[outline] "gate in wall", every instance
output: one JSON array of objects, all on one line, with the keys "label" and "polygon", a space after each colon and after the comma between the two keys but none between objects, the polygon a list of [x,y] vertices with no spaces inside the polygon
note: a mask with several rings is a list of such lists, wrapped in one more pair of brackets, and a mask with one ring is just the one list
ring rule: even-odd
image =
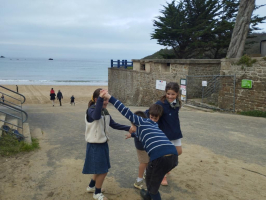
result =
[{"label": "gate in wall", "polygon": [[196,106],[211,109],[223,111],[235,111],[235,85],[236,79],[234,75],[207,75],[203,76],[186,76],[186,103]]}]

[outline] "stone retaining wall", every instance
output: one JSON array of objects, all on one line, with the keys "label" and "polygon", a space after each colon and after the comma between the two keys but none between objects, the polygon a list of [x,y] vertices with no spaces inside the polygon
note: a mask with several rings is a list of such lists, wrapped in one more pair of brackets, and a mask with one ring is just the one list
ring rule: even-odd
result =
[{"label": "stone retaining wall", "polygon": [[[186,79],[186,75],[215,75],[220,74],[220,60],[204,59],[199,60],[195,59],[186,60],[168,59],[144,59],[140,60],[133,60],[133,70],[126,69],[120,68],[108,68],[108,88],[110,93],[127,105],[144,106],[150,106],[154,102],[158,100],[165,92],[161,90],[158,90],[155,88],[156,84],[156,80],[163,80],[169,82],[175,82],[180,83],[180,79]],[[193,91],[194,86],[191,86],[190,90]]]},{"label": "stone retaining wall", "polygon": [[[257,62],[251,67],[247,67],[242,65],[236,65],[237,59],[221,59],[221,75],[236,75],[236,83],[235,106],[235,111],[242,111],[257,110],[266,111],[266,61],[262,58],[256,58]],[[219,93],[219,107],[224,108],[228,108],[233,106],[228,103],[232,101],[234,90],[234,85],[223,82],[224,86]],[[252,80],[254,86],[250,89],[246,89],[241,87],[242,79]]]}]

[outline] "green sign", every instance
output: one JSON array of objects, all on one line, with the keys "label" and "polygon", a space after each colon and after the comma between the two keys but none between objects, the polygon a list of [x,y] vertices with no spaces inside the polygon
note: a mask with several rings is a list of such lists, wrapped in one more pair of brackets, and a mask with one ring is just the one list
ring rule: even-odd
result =
[{"label": "green sign", "polygon": [[252,88],[252,80],[243,79],[241,85],[242,88]]}]

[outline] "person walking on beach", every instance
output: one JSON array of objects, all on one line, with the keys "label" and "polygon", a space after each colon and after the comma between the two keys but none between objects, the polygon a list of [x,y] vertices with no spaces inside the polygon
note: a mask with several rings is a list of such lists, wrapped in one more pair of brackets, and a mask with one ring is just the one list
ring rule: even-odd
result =
[{"label": "person walking on beach", "polygon": [[[160,129],[164,132],[167,137],[174,145],[175,146],[179,157],[182,153],[182,149],[181,138],[183,137],[180,126],[179,113],[179,112],[181,105],[181,101],[178,97],[179,93],[179,89],[180,89],[178,84],[174,82],[168,82],[165,88],[165,95],[161,97],[161,99],[155,103],[163,107],[163,114],[160,118],[158,122],[158,125]],[[165,186],[169,184],[167,181],[166,176],[165,176],[161,184]],[[149,110],[147,110],[145,115],[149,116]]]},{"label": "person walking on beach", "polygon": [[60,105],[61,106],[62,106],[61,101],[62,98],[63,100],[63,96],[60,90],[58,90],[57,97],[58,101],[59,99]]},{"label": "person walking on beach", "polygon": [[3,103],[4,103],[4,95],[2,94],[1,98]]},{"label": "person walking on beach", "polygon": [[73,94],[70,99],[71,100],[70,103],[72,107],[72,103],[73,104],[75,105],[75,101],[74,103],[75,98]]},{"label": "person walking on beach", "polygon": [[50,93],[50,100],[52,101],[53,107],[54,105],[55,96],[56,96],[54,91],[52,87]]},{"label": "person walking on beach", "polygon": [[87,144],[85,161],[82,173],[85,174],[92,174],[93,176],[86,191],[93,193],[93,199],[100,200],[108,200],[102,193],[102,185],[110,167],[109,147],[108,146],[110,127],[114,129],[128,131],[131,133],[133,132],[130,126],[122,125],[115,122],[110,115],[106,108],[108,103],[108,99],[103,98],[104,91],[100,88],[94,91],[92,98],[89,103],[89,107],[86,112],[85,119],[86,126],[85,137]]}]

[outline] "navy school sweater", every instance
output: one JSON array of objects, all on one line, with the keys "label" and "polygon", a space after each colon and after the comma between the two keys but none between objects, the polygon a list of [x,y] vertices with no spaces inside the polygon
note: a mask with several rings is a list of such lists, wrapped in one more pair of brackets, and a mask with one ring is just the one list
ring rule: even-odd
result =
[{"label": "navy school sweater", "polygon": [[119,112],[133,123],[136,127],[136,133],[135,131],[136,136],[142,143],[145,150],[148,154],[150,158],[150,162],[151,161],[168,154],[173,154],[178,155],[175,147],[169,140],[165,135],[159,128],[157,123],[152,121],[148,118],[143,118],[134,114],[118,100],[113,97],[112,96],[109,100],[110,104],[111,102]]},{"label": "navy school sweater", "polygon": [[[95,120],[99,120],[101,117],[101,112],[103,104],[104,99],[100,97],[97,99],[97,103],[96,106],[92,106],[87,109],[87,121],[91,123],[92,122]],[[114,121],[110,115],[110,122],[109,126],[113,128],[113,129],[129,131],[130,127],[131,126],[123,125],[119,124]]]},{"label": "navy school sweater", "polygon": [[[163,108],[163,114],[160,118],[158,122],[158,124],[159,128],[163,131],[169,140],[176,140],[182,138],[184,138],[183,137],[180,126],[179,115],[179,111],[180,107],[174,108],[172,108],[170,104],[166,99],[164,102],[160,101],[157,101],[156,104],[158,104],[162,106]],[[149,113],[147,109],[145,113],[148,117],[149,115]]]}]

